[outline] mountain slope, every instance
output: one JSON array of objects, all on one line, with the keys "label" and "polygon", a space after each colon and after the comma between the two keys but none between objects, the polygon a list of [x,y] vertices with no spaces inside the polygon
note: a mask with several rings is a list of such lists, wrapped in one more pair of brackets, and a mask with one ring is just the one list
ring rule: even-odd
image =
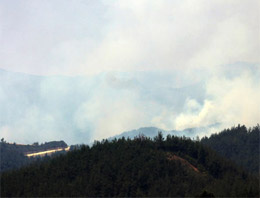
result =
[{"label": "mountain slope", "polygon": [[151,197],[155,196],[159,197],[168,196],[172,197],[181,196],[197,196],[202,195],[213,196],[259,196],[258,180],[235,166],[229,161],[225,160],[217,155],[211,150],[203,146],[198,142],[191,141],[190,139],[168,136],[165,141],[160,133],[154,140],[141,136],[132,140],[123,138],[118,140],[109,141],[105,140],[101,142],[96,141],[92,147],[83,146],[79,149],[45,162],[33,164],[17,171],[1,173],[1,196],[46,196],[72,196],[76,197],[85,196],[97,197],[104,196],[118,196],[122,197],[147,196]]},{"label": "mountain slope", "polygon": [[0,143],[0,172],[15,169],[24,166],[36,160],[32,159],[29,159],[26,155],[26,154],[49,150],[58,148],[62,148],[66,149],[67,145],[64,141],[59,141],[45,142],[44,144],[40,144],[36,143],[32,145],[28,145],[14,144],[6,143],[3,139]]},{"label": "mountain slope", "polygon": [[173,130],[169,131],[165,130],[155,127],[144,127],[137,129],[129,131],[124,132],[118,135],[113,136],[107,139],[111,140],[115,138],[121,138],[123,137],[132,139],[136,137],[136,136],[143,135],[147,137],[153,138],[158,135],[158,132],[162,132],[163,136],[165,137],[168,135],[183,136],[192,138],[196,138],[196,136],[198,136],[211,130],[218,127],[220,124],[218,123],[216,123],[208,126],[195,128],[189,128],[182,130]]},{"label": "mountain slope", "polygon": [[224,157],[231,160],[235,162],[242,167],[253,173],[259,175],[260,150],[260,126],[258,125],[255,127],[248,129],[244,126],[239,125],[230,129],[227,129],[217,134],[214,134],[209,137],[205,137],[201,139],[202,144],[208,146]]}]

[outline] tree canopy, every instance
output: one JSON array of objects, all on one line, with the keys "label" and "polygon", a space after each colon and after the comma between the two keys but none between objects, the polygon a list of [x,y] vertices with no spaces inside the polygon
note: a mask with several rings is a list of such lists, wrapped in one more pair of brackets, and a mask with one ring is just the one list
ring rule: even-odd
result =
[{"label": "tree canopy", "polygon": [[41,162],[37,162],[17,170],[2,173],[1,178],[1,196],[17,197],[18,196],[71,197],[69,196],[78,197],[82,196],[87,197],[101,197],[106,196],[110,197],[114,196],[123,197],[140,197],[144,196],[155,197],[182,197],[186,196],[191,197],[215,196],[219,197],[249,197],[247,196],[259,197],[259,181],[257,177],[236,166],[233,162],[224,158],[208,147],[199,142],[183,137],[167,136],[165,139],[160,132],[157,137],[151,139],[141,135],[133,140],[123,138],[110,141],[104,140],[100,142],[96,140],[92,147],[83,145],[79,148],[49,160]]}]

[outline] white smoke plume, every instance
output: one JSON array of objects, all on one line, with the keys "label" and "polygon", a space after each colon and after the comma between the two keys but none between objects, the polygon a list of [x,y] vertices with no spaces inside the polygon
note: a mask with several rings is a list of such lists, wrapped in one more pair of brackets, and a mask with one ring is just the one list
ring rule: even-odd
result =
[{"label": "white smoke plume", "polygon": [[260,98],[260,68],[259,65],[254,67],[254,70],[250,70],[250,67],[242,69],[238,72],[239,67],[232,69],[239,73],[231,77],[229,73],[225,73],[223,70],[212,76],[206,83],[206,97],[202,106],[195,100],[189,98],[186,102],[185,107],[185,111],[178,116],[175,121],[175,127],[178,129],[183,129],[189,127],[198,127],[202,125],[208,125],[214,123],[221,123],[221,128],[234,126],[240,123],[249,126],[253,126],[260,122],[260,106],[259,102]]},{"label": "white smoke plume", "polygon": [[260,5],[258,0],[211,0],[185,0],[179,1],[171,0],[91,1],[48,0],[37,2],[33,0],[21,1],[2,0],[0,6],[0,68],[7,71],[0,70],[0,136],[8,140],[23,143],[41,142],[56,139],[63,139],[68,143],[84,143],[118,134],[124,131],[146,126],[154,126],[168,130],[205,126],[220,123],[214,132],[240,123],[250,126],[260,123],[259,92],[260,79],[259,72],[260,55],[259,34],[259,9]]}]

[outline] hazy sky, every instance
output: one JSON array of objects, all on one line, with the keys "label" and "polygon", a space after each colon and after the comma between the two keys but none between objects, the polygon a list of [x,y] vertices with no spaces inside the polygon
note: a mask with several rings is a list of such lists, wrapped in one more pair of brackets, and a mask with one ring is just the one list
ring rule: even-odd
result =
[{"label": "hazy sky", "polygon": [[167,0],[133,0],[129,1],[121,0],[100,1],[96,0],[46,0],[42,1],[36,0],[17,1],[2,0],[0,6],[0,25],[1,30],[0,37],[1,41],[0,52],[1,68],[11,71],[16,71],[37,74],[63,74],[67,75],[84,74],[91,74],[109,70],[124,71],[136,71],[166,69],[176,69],[187,70],[191,68],[212,68],[218,65],[233,63],[238,61],[249,62],[259,62],[259,11],[260,2],[256,0]]},{"label": "hazy sky", "polygon": [[[260,29],[260,0],[254,0],[99,0],[23,0],[2,0],[0,4],[0,68],[8,71],[47,76],[36,78],[19,74],[0,71],[0,135],[14,141],[31,143],[31,138],[35,141],[41,141],[57,139],[65,139],[71,143],[81,143],[85,137],[86,142],[111,136],[124,131],[145,126],[154,126],[166,129],[180,129],[210,125],[216,123],[221,123],[221,128],[230,127],[239,123],[253,126],[260,122]],[[52,75],[73,76],[82,75],[78,78],[48,77]]]}]

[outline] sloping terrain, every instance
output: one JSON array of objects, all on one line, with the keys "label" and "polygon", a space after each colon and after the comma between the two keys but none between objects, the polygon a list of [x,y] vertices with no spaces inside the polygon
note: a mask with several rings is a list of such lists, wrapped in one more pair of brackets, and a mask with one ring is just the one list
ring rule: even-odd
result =
[{"label": "sloping terrain", "polygon": [[260,126],[258,125],[252,128],[248,129],[244,126],[239,125],[230,129],[226,129],[218,134],[214,134],[209,137],[202,138],[201,143],[211,148],[222,156],[233,161],[238,165],[251,172],[259,176],[260,149],[259,145],[260,143]]},{"label": "sloping terrain", "polygon": [[[161,197],[168,196],[172,197],[181,196],[196,196],[205,195],[229,197],[231,196],[240,197],[244,197],[248,196],[259,197],[259,182],[257,178],[238,168],[230,161],[224,159],[211,150],[205,147],[198,141],[195,142],[189,139],[169,136],[164,140],[161,133],[154,140],[141,136],[138,137],[133,140],[122,138],[123,139],[109,141],[105,140],[101,142],[96,141],[92,147],[84,146],[77,150],[71,151],[65,154],[44,162],[35,163],[16,171],[2,173],[1,178],[1,196],[19,197],[30,196],[59,197],[63,196],[70,197],[99,197],[108,196],[133,197],[138,196]],[[173,157],[169,158],[169,152]]]},{"label": "sloping terrain", "polygon": [[221,123],[216,123],[214,124],[202,127],[194,128],[189,128],[182,130],[165,130],[155,127],[141,127],[141,128],[129,131],[126,131],[118,135],[113,136],[107,139],[110,140],[111,140],[115,138],[121,138],[123,137],[133,139],[137,136],[142,135],[147,136],[145,137],[155,138],[153,137],[157,136],[158,132],[162,132],[163,136],[171,135],[178,136],[183,136],[193,138],[195,138],[202,133],[206,133],[208,131],[218,127],[220,124]]},{"label": "sloping terrain", "polygon": [[41,157],[42,156],[49,153],[45,151],[52,151],[53,154],[56,151],[61,151],[69,147],[67,145],[64,141],[57,141],[47,142],[43,144],[40,144],[36,143],[32,145],[27,145],[6,143],[3,139],[0,143],[0,152],[1,156],[0,165],[0,171],[12,170],[13,169],[18,168],[27,164],[35,160],[27,158],[33,156],[40,156],[41,153]]},{"label": "sloping terrain", "polygon": [[167,159],[171,161],[180,161],[183,165],[188,167],[196,172],[200,173],[198,172],[201,172],[197,169],[199,168],[197,168],[191,164],[186,160],[176,155],[168,153]]}]

